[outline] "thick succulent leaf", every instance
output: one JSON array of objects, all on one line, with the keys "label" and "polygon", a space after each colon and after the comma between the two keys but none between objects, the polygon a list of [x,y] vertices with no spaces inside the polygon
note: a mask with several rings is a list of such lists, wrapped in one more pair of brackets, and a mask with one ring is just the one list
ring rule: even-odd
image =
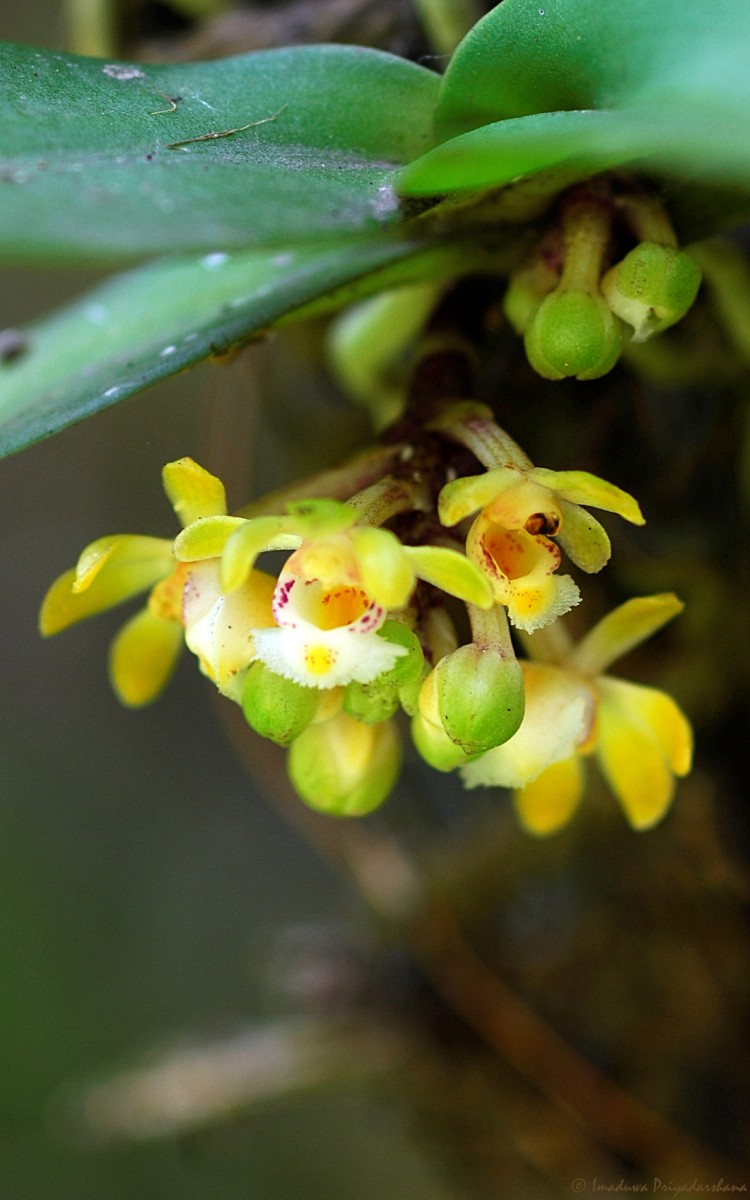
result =
[{"label": "thick succulent leaf", "polygon": [[657,114],[663,106],[674,111],[685,101],[698,111],[724,105],[746,114],[750,90],[747,49],[750,32],[750,10],[743,0],[629,0],[626,5],[587,0],[504,0],[471,30],[457,50],[443,80],[437,114],[437,133],[441,140],[497,120],[559,110],[636,107]]},{"label": "thick succulent leaf", "polygon": [[399,213],[390,184],[393,168],[420,154],[428,144],[439,79],[430,71],[376,50],[330,45],[264,51],[213,62],[162,66],[111,63],[5,43],[0,46],[0,188],[0,253],[12,261],[61,260],[118,261],[164,252],[285,244],[371,230],[393,222]]},{"label": "thick succulent leaf", "polygon": [[[679,108],[665,108],[660,112],[636,107],[619,110],[582,110],[549,112],[491,123],[443,143],[400,171],[397,186],[403,194],[429,194],[463,188],[497,187],[537,172],[559,170],[560,184],[552,174],[544,180],[549,190],[619,165],[636,165],[648,171],[682,174],[726,184],[750,183],[750,143],[736,127],[723,136],[719,133],[724,114],[711,108],[704,111],[685,105]],[[750,118],[750,107],[742,120]]]},{"label": "thick succulent leaf", "polygon": [[7,454],[117,402],[136,391],[211,354],[219,353],[290,312],[323,296],[328,303],[356,298],[374,286],[399,281],[399,272],[449,271],[459,250],[452,246],[425,253],[412,243],[398,243],[380,236],[374,239],[281,252],[213,253],[197,258],[174,258],[139,268],[107,282],[64,309],[26,330],[26,349],[12,361],[0,362],[0,456]]},{"label": "thick succulent leaf", "polygon": [[553,0],[540,6],[537,0],[505,0],[471,30],[455,54],[443,82],[436,117],[436,141],[441,144],[401,172],[398,187],[403,194],[423,194],[460,188],[497,186],[539,171],[560,170],[562,183],[623,163],[729,184],[750,184],[750,148],[746,134],[750,108],[750,72],[746,61],[750,35],[750,10],[743,0],[659,0],[629,0],[629,4],[607,4],[597,0]]}]

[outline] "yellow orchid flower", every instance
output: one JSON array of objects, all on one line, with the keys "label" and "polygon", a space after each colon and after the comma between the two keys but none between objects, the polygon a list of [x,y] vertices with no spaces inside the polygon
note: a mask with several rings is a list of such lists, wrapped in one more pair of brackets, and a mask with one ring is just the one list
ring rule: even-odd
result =
[{"label": "yellow orchid flower", "polygon": [[[155,700],[169,680],[182,648],[184,619],[183,595],[191,573],[189,568],[176,560],[171,539],[125,534],[100,538],[85,548],[75,568],[67,571],[52,584],[44,599],[40,614],[40,630],[47,637],[150,589],[147,605],[126,623],[112,642],[109,664],[111,682],[117,696],[126,706],[139,707]],[[163,467],[164,490],[183,526],[208,518],[218,518],[227,513],[223,483],[190,459],[184,458]]]},{"label": "yellow orchid flower", "polygon": [[600,523],[581,506],[588,505],[610,511],[637,525],[645,523],[638,504],[628,493],[582,470],[558,472],[536,467],[510,437],[481,412],[465,414],[461,406],[444,416],[439,427],[469,448],[488,468],[485,474],[465,477],[449,482],[440,492],[438,510],[441,522],[449,527],[478,512],[467,537],[467,556],[487,574],[496,602],[506,605],[511,623],[528,634],[545,626],[580,602],[580,592],[570,576],[556,574],[561,562],[560,545],[576,565],[588,573],[598,572],[607,562],[611,552],[610,540]]},{"label": "yellow orchid flower", "polygon": [[663,691],[603,674],[611,663],[662,627],[683,609],[682,603],[671,593],[629,600],[600,621],[579,644],[551,661],[522,663],[526,693],[525,716],[516,735],[461,769],[466,786],[506,786],[514,789],[514,800],[521,823],[528,832],[541,836],[555,832],[569,821],[579,804],[585,786],[584,757],[592,754],[633,829],[650,829],[666,814],[674,795],[675,779],[690,772],[692,756],[691,726],[674,700]]},{"label": "yellow orchid flower", "polygon": [[[491,590],[480,570],[459,552],[441,547],[404,546],[391,531],[361,523],[356,508],[331,500],[307,500],[289,505],[287,514],[244,519],[221,517],[200,519],[182,532],[175,544],[175,555],[186,563],[222,553],[221,587],[226,598],[243,588],[258,554],[271,549],[293,549],[274,588],[272,606],[274,620],[249,626],[253,655],[276,674],[307,687],[329,689],[355,682],[366,684],[390,669],[407,650],[380,633],[390,611],[406,605],[419,577],[463,599],[486,608],[492,604]],[[189,634],[187,643],[196,649],[196,638]]]}]

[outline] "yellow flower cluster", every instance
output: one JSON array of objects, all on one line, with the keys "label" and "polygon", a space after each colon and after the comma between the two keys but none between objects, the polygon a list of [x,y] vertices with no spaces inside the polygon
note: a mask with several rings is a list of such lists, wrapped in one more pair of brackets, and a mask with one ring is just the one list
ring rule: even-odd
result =
[{"label": "yellow flower cluster", "polygon": [[[456,405],[434,423],[434,432],[473,451],[484,472],[442,482],[430,525],[429,501],[414,479],[386,476],[343,502],[324,498],[292,501],[283,512],[229,516],[222,482],[188,458],[165,466],[164,488],[183,528],[174,541],[128,534],[102,538],[86,547],[76,566],[54,582],[43,603],[40,622],[46,636],[146,591],[149,601],[122,629],[111,646],[110,673],[115,693],[128,706],[146,705],[160,695],[185,644],[222,693],[241,706],[248,723],[259,733],[289,748],[289,773],[300,796],[311,806],[340,816],[367,813],[382,803],[396,781],[402,752],[394,718],[401,709],[410,716],[417,751],[439,770],[459,769],[466,785],[511,787],[522,825],[534,834],[549,834],[569,820],[584,790],[583,759],[593,754],[632,826],[644,829],[662,818],[673,796],[674,778],[690,770],[690,725],[665,693],[607,676],[608,665],[677,614],[682,605],[671,595],[630,601],[600,622],[576,647],[544,631],[581,600],[572,577],[559,573],[563,552],[584,572],[600,571],[610,556],[608,534],[583,506],[594,506],[641,525],[643,519],[634,498],[591,474],[538,469],[478,405]],[[471,637],[462,644],[445,598],[465,604]],[[288,552],[278,576],[257,568],[258,557],[272,549]],[[399,537],[388,525],[405,516],[417,516],[422,538]],[[524,636],[530,657],[518,663],[507,620]]]}]

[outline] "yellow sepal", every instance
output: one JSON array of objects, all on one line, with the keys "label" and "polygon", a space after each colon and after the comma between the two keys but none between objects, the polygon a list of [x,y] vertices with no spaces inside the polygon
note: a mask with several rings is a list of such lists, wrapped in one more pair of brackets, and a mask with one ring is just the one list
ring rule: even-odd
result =
[{"label": "yellow sepal", "polygon": [[142,610],[129,620],[122,628],[111,645],[109,667],[111,684],[119,700],[128,707],[141,707],[156,700],[170,679],[179,657],[183,642],[183,630],[179,624],[156,617],[147,610]]},{"label": "yellow sepal", "polygon": [[570,656],[570,666],[592,677],[600,675],[613,663],[656,632],[683,610],[684,605],[674,593],[663,593],[650,596],[634,598],[624,603],[603,617],[583,638]]},{"label": "yellow sepal", "polygon": [[645,521],[637,501],[629,494],[612,484],[594,475],[584,471],[566,471],[558,472],[543,468],[533,468],[528,471],[528,478],[558,494],[561,498],[576,504],[595,507],[616,513],[624,519],[634,524],[643,525]]},{"label": "yellow sepal", "polygon": [[548,836],[562,829],[571,819],[580,803],[585,781],[584,765],[576,754],[570,757],[554,763],[523,788],[515,792],[513,798],[519,822],[527,833],[540,837]]},{"label": "yellow sepal", "polygon": [[74,592],[75,570],[71,569],[59,577],[49,589],[42,603],[39,620],[40,633],[44,636],[51,636],[88,617],[107,610],[150,588],[166,574],[173,563],[171,556],[165,563],[158,560],[135,563],[115,564],[96,577],[87,589],[81,592]]},{"label": "yellow sepal", "polygon": [[75,571],[73,589],[77,594],[87,589],[106,567],[107,572],[114,568],[132,568],[137,571],[144,564],[156,564],[158,574],[154,577],[168,573],[172,565],[172,548],[170,540],[140,535],[118,534],[102,537],[89,544],[80,555]]},{"label": "yellow sepal", "polygon": [[165,464],[162,473],[163,487],[181,524],[185,527],[200,518],[223,515],[227,512],[225,488],[221,481],[188,457]]}]

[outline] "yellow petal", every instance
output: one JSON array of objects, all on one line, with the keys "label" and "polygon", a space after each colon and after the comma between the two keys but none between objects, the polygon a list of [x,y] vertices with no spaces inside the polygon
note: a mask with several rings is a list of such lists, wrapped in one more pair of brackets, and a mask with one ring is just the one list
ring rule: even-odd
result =
[{"label": "yellow petal", "polygon": [[511,467],[501,467],[478,476],[466,476],[449,483],[439,492],[438,511],[441,523],[446,526],[453,526],[470,514],[491,504],[506,489],[511,487],[524,478],[523,472]]},{"label": "yellow petal", "polygon": [[[666,697],[667,705],[651,696],[638,694],[655,692],[620,680],[600,680],[599,730],[596,753],[602,771],[611,789],[620,803],[630,824],[638,830],[650,828],[662,818],[670,806],[676,788],[670,762],[675,762],[683,774],[689,767],[691,737],[687,723],[677,706]],[[650,717],[656,715],[656,725],[650,725]]]},{"label": "yellow petal", "polygon": [[147,610],[142,610],[124,625],[112,643],[109,664],[110,678],[114,691],[122,703],[129,707],[140,707],[151,703],[160,695],[170,678],[178,660],[183,641],[183,630],[179,624],[156,617]]},{"label": "yellow petal", "polygon": [[493,591],[490,582],[478,566],[461,553],[444,547],[422,546],[417,547],[405,546],[403,551],[417,576],[447,593],[483,609],[489,609],[493,604]]},{"label": "yellow petal", "polygon": [[288,516],[272,515],[245,520],[235,531],[226,543],[222,557],[221,570],[222,583],[225,591],[230,592],[242,586],[261,552],[272,549],[293,549],[300,545],[302,538],[297,532],[293,518]]},{"label": "yellow petal", "polygon": [[162,564],[158,569],[165,575],[171,568],[173,556],[170,540],[138,535],[126,535],[118,534],[97,539],[86,547],[79,558],[76,568],[73,588],[75,592],[81,592],[88,588],[101,571],[132,565],[134,569],[144,564]]},{"label": "yellow petal", "polygon": [[558,493],[561,498],[577,504],[595,507],[616,513],[626,520],[634,524],[643,525],[645,521],[637,501],[630,495],[621,489],[596,476],[584,471],[571,471],[557,472],[541,468],[532,468],[528,473],[529,478]]},{"label": "yellow petal", "polygon": [[672,592],[630,599],[602,618],[580,642],[569,658],[570,665],[591,677],[596,677],[608,668],[610,664],[651,636],[683,610],[684,605]]},{"label": "yellow petal", "polygon": [[556,832],[567,824],[578,807],[583,791],[585,779],[584,767],[580,758],[574,755],[553,764],[522,789],[514,793],[514,803],[520,824],[530,834],[542,837]]},{"label": "yellow petal", "polygon": [[163,487],[183,527],[202,517],[223,515],[227,512],[225,490],[222,482],[188,457],[166,464],[162,472]]},{"label": "yellow petal", "polygon": [[[310,540],[305,540],[299,548],[286,562],[285,571],[292,575],[301,577],[308,582],[316,581],[327,587],[362,587],[362,572],[353,537],[349,530]],[[393,536],[387,534],[386,541]]]},{"label": "yellow petal", "polygon": [[104,611],[150,588],[170,571],[175,562],[170,555],[169,559],[111,565],[104,571],[82,592],[73,591],[76,574],[74,569],[67,571],[54,582],[46,594],[41,608],[39,622],[42,636],[51,636],[88,617]]},{"label": "yellow petal", "polygon": [[498,786],[522,788],[535,779],[552,764],[570,757],[586,739],[595,715],[595,697],[591,689],[573,673],[550,665],[531,662],[522,662],[525,690],[525,714],[519,729],[507,742],[489,751],[464,768],[462,773],[466,786]]},{"label": "yellow petal", "polygon": [[606,530],[586,509],[562,499],[559,503],[562,521],[556,540],[574,564],[587,573],[596,573],[602,569],[611,557],[611,544]]},{"label": "yellow petal", "polygon": [[369,597],[382,607],[388,609],[399,608],[405,605],[415,585],[415,574],[406,550],[395,535],[389,531],[371,527],[358,527],[352,531],[351,536],[358,564],[362,586]]},{"label": "yellow petal", "polygon": [[184,562],[191,562],[220,557],[229,539],[236,530],[248,523],[242,518],[223,515],[201,517],[188,525],[176,538],[173,549],[176,560]]}]

